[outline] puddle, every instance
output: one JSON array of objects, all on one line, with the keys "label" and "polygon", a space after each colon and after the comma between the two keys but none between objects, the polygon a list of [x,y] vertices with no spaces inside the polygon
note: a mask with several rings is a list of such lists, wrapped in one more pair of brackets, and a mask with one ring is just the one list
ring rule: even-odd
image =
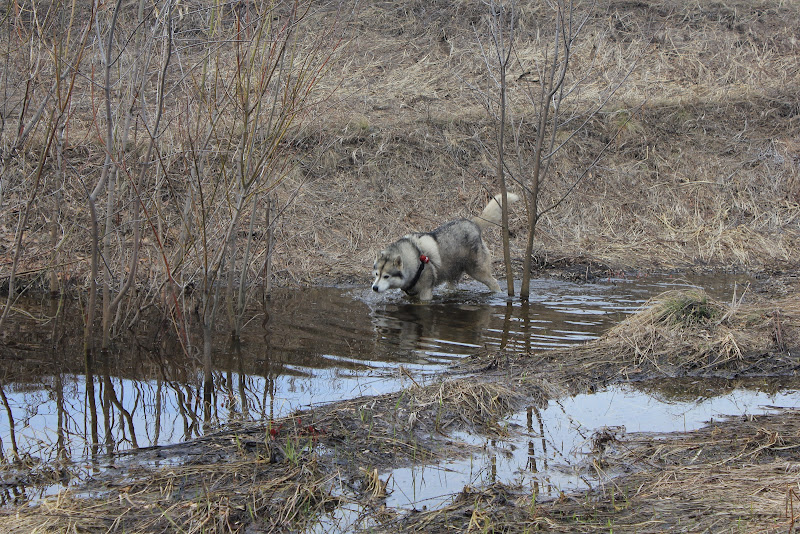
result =
[{"label": "puddle", "polygon": [[[12,448],[11,426],[18,451],[44,466],[61,457],[76,480],[89,463],[93,433],[100,452],[109,454],[133,448],[182,442],[229,422],[245,420],[264,421],[327,402],[394,391],[409,385],[409,374],[419,384],[460,358],[500,346],[522,351],[560,347],[593,339],[654,295],[673,288],[691,286],[684,280],[653,277],[640,280],[610,280],[589,285],[553,280],[533,280],[532,299],[524,304],[485,292],[478,283],[463,283],[456,292],[439,292],[429,305],[410,304],[399,295],[376,295],[367,288],[319,288],[275,291],[266,310],[255,310],[237,345],[231,345],[221,332],[214,346],[213,391],[204,391],[202,362],[196,351],[187,357],[175,341],[168,322],[151,316],[137,334],[122,341],[111,353],[98,355],[90,367],[90,379],[82,349],[80,310],[69,310],[46,321],[17,320],[14,344],[5,347],[0,363],[1,385],[9,406],[0,410],[0,437],[5,455]],[[739,277],[692,280],[717,297],[729,300]],[[24,494],[0,496],[3,503],[41,496],[54,488],[34,489],[13,481],[0,485]],[[51,302],[23,303],[34,317],[55,316]],[[444,466],[407,473],[409,479],[441,477],[449,472]],[[203,411],[204,394],[211,394],[211,411]],[[392,478],[400,485],[404,475],[396,473]],[[634,422],[628,416],[624,421],[630,431]],[[557,488],[563,481],[552,479],[548,483]],[[475,476],[480,476],[480,462],[475,462]],[[394,498],[401,505],[399,485]]]},{"label": "puddle", "polygon": [[498,482],[528,489],[540,499],[557,498],[561,493],[595,487],[614,473],[599,473],[592,466],[592,439],[595,433],[608,433],[619,439],[627,432],[660,433],[695,430],[726,415],[758,415],[779,407],[797,407],[798,391],[790,390],[772,393],[748,389],[736,389],[722,396],[680,401],[658,398],[657,391],[644,392],[629,386],[617,386],[592,394],[584,394],[550,403],[547,408],[539,410],[532,408],[506,419],[511,438],[491,440],[460,434],[452,437],[482,448],[482,453],[469,459],[393,470],[382,475],[383,480],[389,477],[387,507],[409,510],[435,509],[449,503],[456,494],[466,487],[477,487]]}]

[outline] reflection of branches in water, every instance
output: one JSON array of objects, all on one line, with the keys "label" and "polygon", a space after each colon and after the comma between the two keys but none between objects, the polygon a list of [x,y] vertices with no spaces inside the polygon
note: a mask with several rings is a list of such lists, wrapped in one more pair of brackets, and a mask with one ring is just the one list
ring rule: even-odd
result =
[{"label": "reflection of branches in water", "polygon": [[156,447],[159,443],[161,427],[161,413],[163,408],[162,399],[163,380],[160,377],[156,382],[156,389],[154,407],[154,417],[155,421],[154,430],[154,436],[151,443]]},{"label": "reflection of branches in water", "polygon": [[[5,407],[9,424],[9,439],[11,443],[13,458],[14,461],[19,461],[20,458],[18,452],[15,430],[15,423],[13,414],[4,391],[2,382],[0,380],[0,399]],[[2,442],[0,442],[0,458],[4,459],[2,446]]]},{"label": "reflection of branches in water", "polygon": [[[267,406],[269,406],[269,421],[273,421],[275,419],[274,404],[276,389],[276,381],[274,376],[269,375],[266,380],[266,384],[264,389],[261,410],[261,416],[264,418]],[[269,396],[269,400],[267,402],[267,396]]]},{"label": "reflection of branches in water", "polygon": [[[564,450],[564,443],[559,444],[551,438],[547,439],[547,432],[541,412],[536,406],[532,406],[527,409],[527,431],[531,438],[538,438],[528,440],[528,455],[526,469],[534,474],[546,474],[553,469],[548,463],[548,458],[550,453],[567,467],[573,475],[581,479],[589,487],[593,486],[591,482],[585,475],[575,470],[577,466],[575,460],[579,455],[580,444],[570,450]],[[590,437],[585,435],[582,425],[569,415],[561,402],[555,400],[554,405],[559,407],[560,413],[558,417],[553,416],[552,422],[567,420],[577,435],[588,441]],[[543,492],[551,494],[560,492],[560,488],[552,484],[549,476],[545,476],[546,487],[540,488],[540,479],[533,476],[533,490],[538,493]],[[540,443],[541,454],[537,454],[537,443]],[[538,430],[534,429],[534,417],[535,417]],[[541,459],[542,465],[538,466]]]},{"label": "reflection of branches in water", "polygon": [[[123,379],[104,374],[97,377],[98,382],[95,386],[100,426],[100,444],[104,452],[115,453],[126,448],[162,444],[180,439],[182,427],[184,441],[202,435],[202,404],[199,379],[193,384],[180,384],[160,378],[149,381]],[[30,415],[38,418],[52,415],[52,433],[45,429],[44,438],[52,441],[39,443],[43,461],[51,461],[59,456],[67,457],[79,454],[78,447],[85,446],[89,455],[94,444],[89,439],[88,413],[85,409],[88,404],[84,396],[88,386],[81,384],[82,376],[60,375],[54,378],[55,384],[50,390],[49,400],[42,398],[42,391],[36,392],[36,399],[30,400],[30,405],[39,407]],[[262,377],[222,371],[232,388],[221,381],[214,380],[219,390],[218,399],[224,401],[223,391],[236,396],[234,401],[247,406],[250,416],[274,419],[281,406],[275,407],[277,384],[275,376]],[[19,403],[14,395],[9,395],[8,399],[16,425],[18,439],[22,436],[20,432]],[[42,430],[41,422],[34,421],[25,429],[37,434]],[[20,441],[20,451],[32,449],[33,438],[26,436],[26,444]],[[9,447],[8,432],[3,428],[3,438]],[[169,435],[173,427],[178,436]],[[56,429],[56,417],[59,413],[60,418]],[[220,403],[219,409],[222,414],[224,407]]]},{"label": "reflection of branches in water", "polygon": [[94,360],[92,350],[85,347],[84,356],[85,392],[85,397],[88,403],[91,434],[91,439],[90,443],[91,449],[91,456],[94,457],[97,455],[99,444],[99,437],[97,413],[94,384]]},{"label": "reflection of branches in water", "polygon": [[55,373],[54,387],[56,398],[57,422],[57,438],[56,442],[57,454],[57,458],[63,461],[67,459],[68,455],[65,442],[65,426],[66,412],[64,404],[64,394],[63,381],[61,373]]},{"label": "reflection of branches in water", "polygon": [[513,306],[511,301],[509,300],[506,304],[504,316],[502,332],[500,344],[500,349],[506,349],[507,344],[511,325],[511,321],[513,310]]},{"label": "reflection of branches in water", "polygon": [[[545,431],[543,419],[540,410],[535,406],[530,406],[527,410],[527,430],[530,436],[534,436],[533,421],[533,417],[535,414],[538,424],[538,435],[540,436],[542,452],[542,462],[543,464],[541,472],[547,472],[548,468],[547,455],[547,441],[545,437]],[[540,472],[537,466],[535,440],[532,439],[528,441],[528,459],[526,468],[536,475]],[[533,481],[535,494],[539,494],[541,490],[538,477],[534,477]],[[554,488],[548,483],[546,489],[548,493],[552,492]]]},{"label": "reflection of branches in water", "polygon": [[[114,429],[111,420],[112,413],[111,406],[116,407],[122,417],[119,426],[122,435],[119,442],[129,441],[134,448],[138,448],[138,446],[133,419],[130,412],[121,403],[116,393],[111,376],[107,374],[104,377],[104,386],[103,393],[104,399],[107,397],[111,404],[104,404],[106,411],[104,415],[107,420],[106,427],[110,430]],[[112,438],[107,437],[105,441],[113,447],[107,453],[112,454],[115,444]],[[139,395],[134,401],[133,412],[139,403]],[[125,438],[125,423],[127,425],[130,438]],[[122,382],[120,379],[120,388],[122,388]]]},{"label": "reflection of branches in water", "polygon": [[[144,352],[144,361],[156,375],[148,379],[128,379],[117,375],[128,371],[127,360],[116,361],[117,354],[81,357],[84,368],[89,370],[88,376],[73,370],[65,372],[57,368],[51,378],[39,377],[37,391],[10,390],[7,383],[0,384],[0,415],[8,424],[1,424],[0,461],[13,462],[22,457],[32,456],[43,462],[62,462],[75,457],[95,457],[100,447],[107,453],[112,454],[125,449],[193,439],[204,434],[203,423],[202,376],[193,379],[182,372],[191,370],[191,365],[182,367],[162,361],[158,351]],[[239,354],[225,362],[225,369],[214,371],[214,414],[231,421],[270,416],[275,417],[276,376],[271,373],[264,377],[244,372],[249,360]],[[69,365],[69,359],[55,357],[52,366]],[[170,375],[181,375],[175,380]],[[132,370],[141,376],[140,370]]]},{"label": "reflection of branches in water", "polygon": [[[95,457],[99,451],[114,453],[132,447],[141,447],[191,439],[203,435],[203,380],[202,361],[185,356],[171,336],[155,320],[107,354],[99,351],[87,352],[76,341],[81,335],[80,314],[60,311],[48,325],[45,336],[31,336],[31,347],[41,351],[34,356],[20,359],[24,364],[15,368],[11,361],[5,361],[3,376],[11,376],[13,381],[3,384],[9,407],[0,417],[13,421],[13,425],[2,424],[0,451],[9,462],[13,458],[12,449],[19,449],[19,455],[34,454],[46,462],[84,456]],[[321,337],[324,350],[330,349],[331,354],[341,354],[343,344],[360,353],[364,344],[353,349],[350,337],[360,334],[349,329],[356,312],[335,315],[334,323],[293,345],[276,345],[272,337],[265,334],[264,343],[251,332],[242,345],[231,350],[214,345],[212,410],[218,422],[256,418],[273,419],[282,415],[285,407],[275,398],[284,387],[286,374],[301,373],[304,379],[309,375],[298,370],[296,355],[313,354],[323,350],[315,343]],[[336,297],[329,305],[339,309],[353,299]],[[17,384],[36,386],[36,396],[16,389]],[[56,351],[33,344],[37,339],[49,339]],[[292,306],[305,302],[304,293],[293,294]],[[311,310],[295,322],[310,323]],[[307,384],[298,380],[293,386],[307,392]],[[330,358],[334,365],[339,365],[338,359]]]}]

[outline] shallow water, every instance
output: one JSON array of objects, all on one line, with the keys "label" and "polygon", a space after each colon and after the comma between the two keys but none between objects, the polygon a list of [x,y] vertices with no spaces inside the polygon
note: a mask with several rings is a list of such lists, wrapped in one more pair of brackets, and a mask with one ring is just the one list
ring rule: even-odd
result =
[{"label": "shallow water", "polygon": [[[753,387],[736,388],[723,394],[676,400],[659,394],[660,388],[643,391],[626,384],[590,394],[583,394],[549,403],[545,409],[530,408],[506,419],[510,435],[509,439],[481,439],[463,434],[454,437],[481,447],[482,452],[468,459],[394,470],[383,475],[389,479],[387,506],[402,509],[436,508],[448,502],[462,489],[499,482],[524,488],[541,499],[558,497],[560,493],[594,487],[617,473],[598,472],[591,463],[598,455],[592,449],[592,439],[596,433],[607,433],[619,439],[627,432],[664,433],[695,430],[724,416],[745,414],[758,415],[778,407],[792,407],[797,405],[799,392],[792,390],[773,392]],[[680,386],[681,382],[671,381],[670,387]]]},{"label": "shallow water", "polygon": [[[459,358],[500,347],[518,351],[531,351],[564,346],[593,339],[651,297],[668,289],[699,284],[718,298],[729,300],[735,291],[740,293],[742,278],[680,279],[651,277],[637,280],[615,279],[592,284],[579,284],[555,280],[534,280],[531,301],[524,304],[485,292],[478,283],[464,283],[455,291],[438,293],[429,305],[411,304],[397,294],[377,295],[366,288],[318,288],[275,291],[266,308],[254,310],[238,344],[231,344],[221,332],[214,347],[212,410],[203,411],[203,366],[195,348],[188,357],[177,344],[168,323],[155,316],[134,336],[126,337],[110,354],[100,354],[88,367],[82,351],[82,326],[78,309],[55,314],[51,302],[26,303],[34,317],[52,317],[45,321],[19,320],[12,345],[5,347],[0,364],[1,385],[9,410],[0,410],[0,437],[6,457],[14,445],[30,462],[46,464],[62,457],[72,467],[64,482],[81,480],[94,433],[101,452],[108,453],[137,447],[175,443],[193,438],[230,421],[267,420],[322,403],[399,390],[412,378],[421,384]],[[59,488],[37,486],[27,477],[9,478],[1,483],[0,504],[34,498]],[[402,472],[392,476],[399,485],[395,495],[416,490],[402,482]],[[630,430],[637,417],[626,422]]]}]

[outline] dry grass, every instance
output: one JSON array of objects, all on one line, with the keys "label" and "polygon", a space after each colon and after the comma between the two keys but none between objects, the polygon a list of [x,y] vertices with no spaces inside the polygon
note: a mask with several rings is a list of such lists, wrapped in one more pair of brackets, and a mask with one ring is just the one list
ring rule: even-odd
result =
[{"label": "dry grass", "polygon": [[[798,201],[798,129],[797,70],[790,67],[797,55],[796,13],[787,6],[741,2],[708,8],[677,2],[663,2],[643,8],[614,4],[590,22],[586,48],[578,51],[577,65],[591,52],[608,71],[628,63],[637,51],[646,50],[637,69],[598,120],[593,120],[557,166],[558,174],[587,165],[633,104],[645,101],[645,107],[633,116],[593,176],[557,211],[540,222],[540,248],[552,254],[593,257],[615,267],[680,267],[698,265],[790,268],[796,264]],[[362,26],[357,48],[372,60],[362,78],[369,91],[358,114],[368,126],[368,136],[342,138],[342,145],[332,147],[342,164],[327,171],[358,193],[359,200],[339,199],[346,205],[358,203],[351,225],[366,237],[350,250],[366,272],[376,247],[409,230],[425,230],[451,217],[475,213],[494,184],[492,165],[480,146],[491,137],[491,126],[467,85],[478,84],[483,71],[473,34],[464,25],[481,17],[460,2],[398,9],[387,26],[387,12],[366,11],[365,17],[383,22]],[[602,92],[602,78],[582,91],[575,110]],[[535,56],[538,44],[533,37],[521,47]],[[553,191],[545,191],[545,204],[558,196],[558,182]],[[523,223],[518,209],[513,222],[518,231]],[[334,238],[332,249],[350,244]],[[350,274],[345,266],[336,266],[345,278]],[[519,257],[521,240],[512,244]],[[648,47],[645,39],[654,33],[654,42]]]},{"label": "dry grass", "polygon": [[679,291],[663,294],[645,305],[644,310],[611,329],[604,337],[604,341],[635,366],[646,364],[657,366],[664,365],[707,368],[742,359],[742,350],[752,351],[756,348],[744,339],[746,332],[739,330],[735,337],[732,329],[726,324],[729,318],[728,309],[720,303],[711,301],[705,293],[700,290],[688,292]]},{"label": "dry grass", "polygon": [[[621,89],[556,162],[554,177],[542,200],[544,206],[558,197],[572,172],[585,168],[620,125],[626,124],[597,169],[558,210],[543,218],[538,229],[539,253],[590,257],[616,268],[635,267],[737,266],[753,269],[794,267],[798,248],[800,133],[800,74],[797,69],[799,13],[789,4],[743,1],[705,7],[676,0],[664,0],[647,6],[622,3],[604,5],[590,18],[584,39],[575,51],[575,78],[591,74],[568,110],[579,115],[607,89],[612,74],[622,72],[638,57],[638,65]],[[344,53],[334,58],[320,86],[321,95],[336,86],[336,94],[304,130],[291,133],[290,149],[301,165],[276,192],[280,205],[287,201],[301,182],[305,184],[277,230],[276,277],[283,284],[365,282],[376,249],[410,230],[427,230],[450,218],[475,215],[496,187],[492,160],[483,147],[491,142],[492,127],[473,88],[484,86],[485,71],[472,25],[479,29],[484,13],[476,4],[454,0],[440,3],[378,4],[363,6],[342,24]],[[60,276],[84,285],[87,261],[84,189],[105,156],[94,139],[88,91],[75,107],[71,143],[62,157],[72,179],[63,182],[47,175],[34,224],[28,232],[22,270],[33,276],[51,263],[53,246],[43,222],[60,216],[57,261]],[[16,219],[25,192],[15,178],[3,189],[6,201],[0,208],[0,269],[8,269]],[[548,33],[539,4],[522,4],[519,38],[523,58],[536,58]],[[158,285],[164,280],[155,239],[145,236],[141,283]],[[181,132],[169,130],[163,135],[166,170],[181,184]],[[8,178],[29,175],[43,139],[33,136],[25,158],[11,159],[4,173]],[[184,2],[178,36],[193,43],[192,24],[201,23],[199,2]],[[173,244],[182,205],[167,204],[159,214],[167,224],[163,241]],[[524,214],[520,204],[512,215],[514,257],[522,256]],[[308,21],[322,28],[332,11],[316,3]],[[7,148],[14,140],[6,129],[2,145]],[[254,256],[261,258],[263,243],[258,242]],[[488,240],[496,249],[499,239],[493,233]],[[180,110],[168,109],[168,116],[178,118]]]},{"label": "dry grass", "polygon": [[130,532],[232,532],[240,530],[243,525],[254,523],[267,530],[303,529],[305,525],[315,522],[339,501],[328,493],[332,485],[331,476],[322,474],[312,454],[304,453],[299,459],[277,460],[255,456],[241,451],[230,457],[228,447],[214,445],[216,455],[209,456],[210,463],[200,462],[166,468],[133,468],[124,479],[96,481],[87,490],[95,497],[65,492],[54,498],[44,500],[35,509],[22,509],[9,525],[11,531],[61,532],[65,531],[102,532],[118,529]]},{"label": "dry grass", "polygon": [[665,293],[647,303],[643,310],[613,328],[602,338],[603,352],[615,354],[627,364],[621,372],[637,371],[642,368],[655,369],[664,374],[689,373],[709,375],[758,364],[765,355],[785,352],[788,347],[797,347],[797,328],[800,323],[800,308],[794,298],[759,304],[743,305],[741,300],[725,303],[714,301],[701,291]]}]

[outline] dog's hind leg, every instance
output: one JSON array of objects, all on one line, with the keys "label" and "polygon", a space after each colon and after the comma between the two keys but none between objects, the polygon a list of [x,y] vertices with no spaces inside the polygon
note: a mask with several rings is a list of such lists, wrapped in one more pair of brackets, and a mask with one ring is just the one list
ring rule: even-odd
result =
[{"label": "dog's hind leg", "polygon": [[488,261],[484,263],[478,263],[471,269],[467,270],[468,275],[487,286],[492,292],[500,292],[500,287],[498,283],[494,278],[491,272],[491,268]]}]

